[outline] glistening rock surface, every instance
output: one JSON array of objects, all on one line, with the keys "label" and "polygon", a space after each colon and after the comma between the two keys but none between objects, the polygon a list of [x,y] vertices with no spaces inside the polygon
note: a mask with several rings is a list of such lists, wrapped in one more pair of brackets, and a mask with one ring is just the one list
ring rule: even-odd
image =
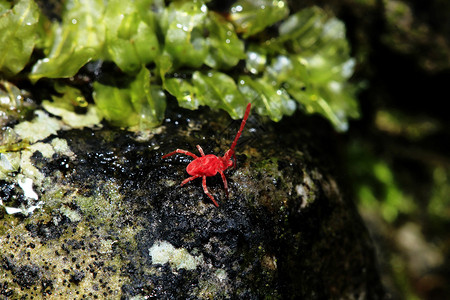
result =
[{"label": "glistening rock surface", "polygon": [[[162,155],[179,148],[195,152],[195,145],[200,144],[206,153],[223,154],[228,148],[239,126],[239,122],[231,122],[225,115],[208,111],[192,112],[178,110],[169,114],[164,125],[153,132],[137,134],[108,128],[61,131],[21,151],[27,159],[17,162],[22,166],[0,182],[3,206],[25,208],[37,206],[27,217],[0,209],[0,295],[5,298],[75,298],[129,298],[137,296],[171,299],[258,299],[267,297],[277,299],[379,299],[384,297],[373,258],[371,242],[352,204],[342,195],[330,166],[332,149],[327,146],[331,130],[301,115],[290,118],[275,126],[260,119],[253,112],[237,148],[237,168],[226,170],[231,196],[226,199],[220,175],[208,179],[208,187],[220,205],[217,209],[204,193],[199,178],[180,188],[181,181],[188,177],[185,169],[191,158],[180,154],[161,161]],[[15,178],[21,177],[32,178],[38,199],[27,198]]]}]

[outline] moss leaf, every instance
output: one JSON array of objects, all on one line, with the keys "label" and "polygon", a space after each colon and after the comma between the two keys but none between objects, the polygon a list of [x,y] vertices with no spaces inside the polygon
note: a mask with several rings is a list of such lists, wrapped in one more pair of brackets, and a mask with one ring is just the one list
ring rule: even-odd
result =
[{"label": "moss leaf", "polygon": [[[265,75],[271,79],[286,90],[292,98],[299,102],[304,110],[309,113],[318,113],[326,117],[339,131],[345,131],[348,126],[348,118],[355,118],[359,116],[357,101],[355,95],[357,90],[355,86],[347,82],[353,73],[355,62],[350,56],[349,44],[345,38],[345,27],[342,22],[334,18],[329,18],[320,8],[312,7],[301,11],[291,16],[279,26],[280,36],[271,42],[267,50],[273,54],[279,53],[272,58],[272,62],[265,71]],[[284,49],[290,49],[289,53]]]},{"label": "moss leaf", "polygon": [[40,60],[33,66],[32,71],[29,76],[30,80],[34,82],[38,80],[43,77],[52,78],[65,78],[70,77],[76,74],[80,68],[93,59],[97,53],[95,49],[89,48],[80,47],[76,47],[76,48],[65,51],[58,55],[48,59],[44,59]]},{"label": "moss leaf", "polygon": [[245,106],[250,100],[243,97],[238,88],[234,80],[226,74],[217,71],[203,72],[197,71],[193,73],[192,79],[170,78],[166,79],[164,87],[174,96],[176,97],[180,106],[189,109],[196,109],[201,105],[206,105],[215,109],[222,109],[228,112],[232,118],[237,119],[243,116]]},{"label": "moss leaf", "polygon": [[[108,2],[104,21],[106,25],[106,40],[105,47],[107,52],[107,56],[118,65],[121,70],[125,72],[136,72],[140,70],[141,66],[153,62],[155,58],[159,53],[159,44],[156,35],[153,13],[150,9],[151,1],[140,1],[140,6],[125,1],[113,0]],[[142,11],[138,10],[142,7]]]},{"label": "moss leaf", "polygon": [[268,78],[260,78],[254,79],[248,76],[241,76],[239,82],[239,89],[246,99],[254,103],[255,108],[259,115],[265,115],[270,117],[274,121],[280,121],[283,115],[292,115],[296,109],[296,103],[291,99],[289,95],[284,89],[275,87]]},{"label": "moss leaf", "polygon": [[205,4],[200,1],[173,1],[164,11],[161,18],[161,25],[165,38],[164,47],[164,51],[172,56],[174,65],[179,66],[199,67],[203,64],[208,54],[209,47],[205,37],[205,22],[208,10]]},{"label": "moss leaf", "polygon": [[135,79],[126,88],[121,88],[114,86],[105,85],[98,82],[94,82],[94,100],[98,108],[104,117],[113,124],[117,126],[123,126],[128,127],[133,126],[137,126],[141,129],[146,129],[157,125],[163,120],[166,102],[164,94],[160,86],[150,86],[150,71],[143,66]]},{"label": "moss leaf", "polygon": [[289,11],[287,4],[281,0],[237,0],[231,9],[230,19],[234,22],[237,32],[242,34],[244,38],[246,38],[260,32],[266,28],[283,19],[288,15]]},{"label": "moss leaf", "polygon": [[245,58],[244,48],[244,44],[238,37],[232,24],[227,21],[220,15],[210,11],[206,27],[209,33],[207,41],[210,49],[205,61],[205,64],[215,69],[219,69],[223,68],[227,69],[236,65],[240,60]]},{"label": "moss leaf", "polygon": [[19,0],[11,10],[8,3],[2,2],[0,9],[0,72],[5,73],[8,75],[13,75],[21,71],[27,63],[35,46],[37,35],[37,27],[39,19],[39,10],[36,4],[33,0]]},{"label": "moss leaf", "polygon": [[241,118],[244,112],[243,110],[248,102],[239,91],[233,79],[224,73],[213,71],[206,73],[196,71],[193,75],[192,81],[198,92],[197,96],[202,99],[203,104],[218,109],[222,109],[228,112],[233,119]]},{"label": "moss leaf", "polygon": [[53,37],[50,47],[46,49],[47,57],[38,61],[33,67],[29,77],[32,81],[36,81],[42,77],[57,78],[73,76],[82,66],[91,60],[97,58],[104,44],[105,28],[103,21],[104,3],[102,0],[68,0],[65,7],[62,17],[62,24],[53,23],[51,36]]},{"label": "moss leaf", "polygon": [[197,97],[198,91],[196,87],[191,84],[188,80],[180,78],[167,78],[164,82],[164,88],[177,99],[179,104],[181,107],[193,110],[198,108],[200,105],[204,105],[203,99]]}]

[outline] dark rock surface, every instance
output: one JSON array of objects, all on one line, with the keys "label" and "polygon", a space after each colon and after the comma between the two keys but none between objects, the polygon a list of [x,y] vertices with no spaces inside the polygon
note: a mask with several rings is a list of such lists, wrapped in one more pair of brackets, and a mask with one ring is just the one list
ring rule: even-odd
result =
[{"label": "dark rock surface", "polygon": [[[31,157],[32,165],[43,174],[42,183],[35,188],[43,205],[27,217],[18,214],[10,215],[0,208],[0,296],[7,299],[24,298],[113,298],[152,297],[160,299],[381,299],[386,296],[379,280],[370,239],[353,205],[340,191],[333,164],[332,130],[320,121],[299,115],[287,119],[275,126],[252,114],[237,147],[237,168],[226,170],[230,193],[227,200],[220,176],[208,178],[207,185],[219,204],[218,209],[204,193],[199,178],[180,188],[181,181],[189,176],[185,169],[191,158],[179,154],[162,161],[161,156],[178,148],[198,153],[194,146],[199,143],[207,154],[224,155],[240,125],[238,121],[232,122],[225,115],[208,111],[191,112],[174,109],[161,127],[151,132],[138,134],[109,128],[59,131],[57,138],[67,141],[70,152],[56,152],[49,158],[35,150]],[[0,183],[4,205],[19,207],[21,190],[12,182],[3,179]],[[41,142],[50,145],[57,136],[52,135]]]}]

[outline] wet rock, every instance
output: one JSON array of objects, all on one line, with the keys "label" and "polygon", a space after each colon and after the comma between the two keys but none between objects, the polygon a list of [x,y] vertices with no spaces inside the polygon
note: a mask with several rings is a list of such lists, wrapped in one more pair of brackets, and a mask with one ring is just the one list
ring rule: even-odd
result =
[{"label": "wet rock", "polygon": [[[178,111],[170,112],[162,127],[146,133],[135,133],[109,128],[62,131],[41,141],[55,148],[55,138],[66,142],[68,149],[47,155],[35,151],[30,155],[31,163],[42,175],[34,187],[43,205],[27,217],[5,214],[0,220],[0,266],[2,293],[10,293],[19,298],[24,295],[67,297],[74,294],[78,297],[128,298],[140,296],[170,299],[257,299],[265,297],[283,299],[328,299],[333,298],[356,299],[379,299],[385,296],[376,268],[370,239],[353,206],[340,191],[333,161],[331,142],[332,130],[319,121],[299,115],[275,125],[252,114],[236,149],[237,167],[226,170],[230,194],[227,200],[220,176],[207,178],[208,188],[218,202],[217,208],[204,193],[200,178],[180,187],[180,182],[189,176],[185,170],[191,158],[179,154],[162,161],[162,155],[179,148],[197,153],[195,145],[200,144],[206,153],[221,155],[227,150],[239,127],[239,121],[232,122],[222,113]],[[3,203],[12,207],[19,204],[15,193],[7,192]],[[5,180],[0,184],[11,190],[12,180]]]}]

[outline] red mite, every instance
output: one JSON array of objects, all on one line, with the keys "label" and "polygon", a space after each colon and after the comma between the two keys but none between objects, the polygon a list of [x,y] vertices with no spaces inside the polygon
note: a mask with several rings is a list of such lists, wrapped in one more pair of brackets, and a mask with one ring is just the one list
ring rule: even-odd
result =
[{"label": "red mite", "polygon": [[[186,170],[190,177],[182,181],[181,186],[199,177],[202,177],[202,182],[204,193],[212,200],[216,207],[220,206],[209,192],[206,185],[206,176],[214,176],[218,173],[221,175],[227,197],[228,197],[228,189],[226,177],[223,172],[228,168],[236,164],[235,161],[236,161],[234,149],[242,133],[249,115],[251,107],[251,102],[247,106],[240,128],[229,150],[227,150],[222,158],[212,154],[205,155],[202,148],[197,144],[197,148],[202,157],[199,157],[189,151],[178,149],[161,157],[164,159],[177,153],[184,154],[192,157],[195,159],[187,166]],[[232,157],[234,158],[234,163],[231,158]]]}]

